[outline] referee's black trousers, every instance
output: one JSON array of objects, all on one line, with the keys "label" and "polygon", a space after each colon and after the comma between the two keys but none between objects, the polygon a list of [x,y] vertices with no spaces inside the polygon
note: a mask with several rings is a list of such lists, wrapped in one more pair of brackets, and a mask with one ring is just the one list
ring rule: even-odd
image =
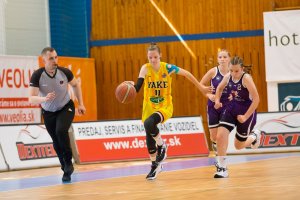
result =
[{"label": "referee's black trousers", "polygon": [[61,164],[61,167],[63,170],[65,165],[70,165],[72,162],[72,153],[68,131],[74,118],[75,112],[75,108],[74,103],[71,99],[61,110],[55,112],[51,112],[43,110],[42,111],[45,125],[47,130],[53,141],[53,145],[58,157]]}]

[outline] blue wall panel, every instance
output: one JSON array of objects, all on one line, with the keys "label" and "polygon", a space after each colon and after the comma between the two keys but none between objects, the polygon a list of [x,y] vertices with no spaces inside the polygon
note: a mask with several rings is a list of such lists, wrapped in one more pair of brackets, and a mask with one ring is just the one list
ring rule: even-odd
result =
[{"label": "blue wall panel", "polygon": [[51,41],[51,46],[57,50],[58,55],[62,56],[81,57],[89,57],[89,30],[90,11],[88,2],[90,2],[90,0],[85,1],[81,0],[49,0],[50,25]]}]

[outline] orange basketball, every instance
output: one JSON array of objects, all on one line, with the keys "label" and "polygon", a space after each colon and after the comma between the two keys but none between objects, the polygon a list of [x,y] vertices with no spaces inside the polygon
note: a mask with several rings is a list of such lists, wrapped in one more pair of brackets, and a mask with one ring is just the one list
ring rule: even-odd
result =
[{"label": "orange basketball", "polygon": [[123,82],[116,88],[115,93],[115,95],[117,99],[120,103],[127,104],[133,102],[136,96],[136,91],[135,87],[131,84],[127,82]]}]

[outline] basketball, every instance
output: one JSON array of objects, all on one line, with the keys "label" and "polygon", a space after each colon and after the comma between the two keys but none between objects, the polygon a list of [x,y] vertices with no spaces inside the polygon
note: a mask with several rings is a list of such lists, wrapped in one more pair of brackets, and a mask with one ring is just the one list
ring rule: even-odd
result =
[{"label": "basketball", "polygon": [[117,99],[120,103],[127,104],[133,102],[135,98],[137,93],[135,88],[132,84],[125,81],[118,85],[115,91],[115,95]]}]

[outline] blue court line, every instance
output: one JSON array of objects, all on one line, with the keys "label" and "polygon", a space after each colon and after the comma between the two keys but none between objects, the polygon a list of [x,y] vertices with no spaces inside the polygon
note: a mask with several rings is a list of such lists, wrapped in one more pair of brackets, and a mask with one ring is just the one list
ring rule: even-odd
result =
[{"label": "blue court line", "polygon": [[[111,169],[97,170],[85,172],[75,172],[72,176],[72,183],[67,183],[69,184],[81,182],[99,180],[139,175],[144,175],[148,173],[150,165],[141,165],[139,166],[133,166],[118,168]],[[36,177],[30,178],[26,178],[14,180],[8,180],[0,181],[0,192],[15,190],[34,188],[52,186],[58,185],[62,185],[61,178],[62,175],[53,175],[51,176]],[[214,165],[215,158],[202,157],[189,160],[176,161],[172,162],[168,162],[164,164],[164,171],[173,171],[177,170],[188,169],[211,166]],[[242,155],[228,156],[228,164],[246,163],[244,162],[263,160],[275,158],[280,158],[298,156],[300,157],[300,154],[290,153],[281,153],[279,154],[262,154],[248,155],[246,156]]]},{"label": "blue court line", "polygon": [[[106,46],[122,45],[135,44],[139,44],[155,42],[178,42],[181,40],[175,35],[171,35],[167,36],[161,36],[149,37],[133,38],[129,38],[101,40],[90,40],[89,44],[91,49],[91,47]],[[251,30],[239,31],[219,32],[211,33],[189,34],[185,34],[181,35],[182,39],[186,41],[195,40],[219,39],[226,38],[248,37],[264,36],[264,32],[263,28],[258,30]]]}]

